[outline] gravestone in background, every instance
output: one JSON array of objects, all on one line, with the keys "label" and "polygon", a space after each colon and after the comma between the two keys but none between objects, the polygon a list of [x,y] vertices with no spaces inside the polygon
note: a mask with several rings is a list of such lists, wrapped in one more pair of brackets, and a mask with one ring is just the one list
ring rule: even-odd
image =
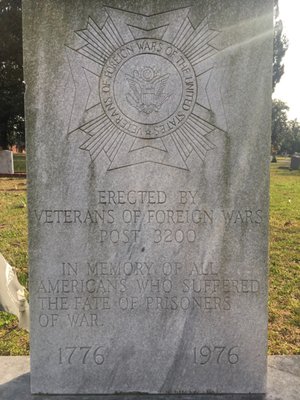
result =
[{"label": "gravestone in background", "polygon": [[13,158],[13,154],[11,151],[7,150],[0,150],[0,174],[13,174],[14,172]]},{"label": "gravestone in background", "polygon": [[291,163],[290,168],[291,170],[295,170],[300,169],[300,156],[295,155],[291,157]]},{"label": "gravestone in background", "polygon": [[267,246],[272,50],[272,1],[237,0],[125,1],[98,1],[24,0],[24,10],[27,144],[29,181],[31,330],[31,384],[33,393],[260,393],[265,391],[267,332]]}]

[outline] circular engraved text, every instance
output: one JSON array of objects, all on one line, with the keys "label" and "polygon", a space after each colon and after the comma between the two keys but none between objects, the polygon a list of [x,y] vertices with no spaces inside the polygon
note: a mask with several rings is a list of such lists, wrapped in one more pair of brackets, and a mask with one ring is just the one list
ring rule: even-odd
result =
[{"label": "circular engraved text", "polygon": [[183,125],[192,111],[197,97],[197,83],[194,71],[189,61],[183,53],[173,45],[161,40],[149,39],[138,39],[121,47],[112,54],[104,65],[100,81],[100,96],[103,107],[111,122],[122,131],[139,138],[152,139],[165,136],[173,132]]}]

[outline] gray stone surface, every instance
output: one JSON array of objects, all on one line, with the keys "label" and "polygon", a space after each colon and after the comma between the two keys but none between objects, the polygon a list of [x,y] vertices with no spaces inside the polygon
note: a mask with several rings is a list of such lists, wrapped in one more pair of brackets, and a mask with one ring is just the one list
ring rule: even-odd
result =
[{"label": "gray stone surface", "polygon": [[11,151],[7,150],[0,150],[0,174],[13,174],[14,172],[13,158],[13,154]]},{"label": "gray stone surface", "polygon": [[118,1],[98,1],[24,0],[24,37],[29,194],[31,343],[31,386],[33,393],[86,394],[145,393],[149,394],[244,393],[263,393],[266,389],[268,195],[270,131],[273,1],[244,0]]},{"label": "gray stone surface", "polygon": [[[267,394],[265,396],[255,395],[223,395],[219,396],[215,395],[181,395],[155,396],[156,400],[193,400],[298,400],[300,391],[300,356],[268,356]],[[111,400],[152,400],[154,396],[145,395],[91,396],[80,395],[74,396],[67,395],[65,396],[30,395],[30,376],[29,357],[0,357],[0,400],[98,400],[102,399]]]},{"label": "gray stone surface", "polygon": [[300,169],[300,156],[296,155],[297,156],[292,156],[291,159],[291,163],[290,167],[292,170],[296,170]]}]

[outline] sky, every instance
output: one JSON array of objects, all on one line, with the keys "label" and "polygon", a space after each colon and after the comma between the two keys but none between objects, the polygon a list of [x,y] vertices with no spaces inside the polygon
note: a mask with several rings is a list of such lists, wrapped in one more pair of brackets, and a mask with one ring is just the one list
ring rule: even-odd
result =
[{"label": "sky", "polygon": [[290,108],[288,115],[291,120],[297,118],[300,123],[300,21],[299,17],[300,13],[300,0],[279,0],[280,14],[280,18],[283,20],[284,32],[288,39],[289,43],[289,47],[283,60],[285,67],[285,72],[281,80],[277,85],[273,97],[280,99],[287,103]]}]

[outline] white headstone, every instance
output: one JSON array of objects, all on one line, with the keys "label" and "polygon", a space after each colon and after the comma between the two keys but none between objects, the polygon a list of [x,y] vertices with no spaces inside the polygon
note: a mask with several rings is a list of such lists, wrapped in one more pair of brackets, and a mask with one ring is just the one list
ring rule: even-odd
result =
[{"label": "white headstone", "polygon": [[14,173],[13,154],[11,151],[7,150],[0,150],[0,174],[12,174]]}]

